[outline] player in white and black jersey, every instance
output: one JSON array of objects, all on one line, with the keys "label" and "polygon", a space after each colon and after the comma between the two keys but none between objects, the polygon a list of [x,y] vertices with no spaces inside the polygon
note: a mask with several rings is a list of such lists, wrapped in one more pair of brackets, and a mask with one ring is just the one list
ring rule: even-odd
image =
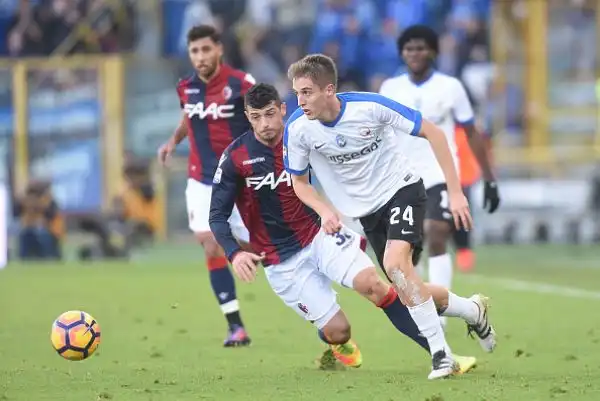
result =
[{"label": "player in white and black jersey", "polygon": [[[380,89],[380,94],[420,111],[424,117],[440,127],[445,134],[455,166],[458,168],[457,144],[455,139],[456,123],[464,127],[470,146],[480,165],[485,182],[484,199],[484,207],[492,214],[497,208],[500,201],[496,182],[490,166],[483,138],[475,128],[473,110],[464,87],[456,78],[438,72],[433,68],[438,51],[438,36],[430,27],[416,25],[405,30],[398,39],[398,49],[402,58],[407,65],[408,73],[384,81]],[[455,226],[449,206],[449,190],[445,175],[437,159],[434,151],[428,142],[406,136],[400,138],[401,146],[406,150],[411,163],[423,178],[427,196],[425,224],[425,240],[428,246],[428,278],[429,282],[450,288],[453,274],[452,260],[447,248],[451,240]]]},{"label": "player in white and black jersey", "polygon": [[[421,332],[428,339],[434,367],[428,378],[445,377],[455,373],[458,368],[445,338],[431,293],[414,270],[412,257],[420,251],[426,203],[425,189],[422,180],[409,166],[397,137],[402,134],[422,137],[430,143],[446,177],[451,213],[458,224],[470,229],[472,221],[467,201],[461,189],[456,170],[444,133],[432,123],[422,119],[421,113],[380,95],[372,93],[336,93],[337,73],[334,62],[328,57],[321,55],[309,55],[291,66],[288,73],[298,98],[300,109],[291,116],[287,123],[284,135],[284,164],[290,173],[297,196],[321,216],[323,230],[332,235],[342,227],[340,215],[310,186],[307,173],[310,166],[333,204],[344,215],[359,219],[380,263]],[[475,303],[480,312],[476,326],[483,348],[491,352],[495,345],[495,336],[487,318],[487,302],[482,296],[473,296],[469,302]],[[453,309],[455,300],[450,293],[447,311]]]}]

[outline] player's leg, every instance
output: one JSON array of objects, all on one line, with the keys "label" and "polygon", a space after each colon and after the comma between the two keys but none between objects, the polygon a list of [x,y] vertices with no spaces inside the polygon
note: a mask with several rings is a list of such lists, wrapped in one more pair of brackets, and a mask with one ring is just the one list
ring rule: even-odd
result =
[{"label": "player's leg", "polygon": [[[429,345],[427,339],[422,336],[406,306],[402,304],[395,289],[383,280],[379,275],[372,260],[364,251],[366,247],[366,241],[357,233],[346,227],[344,227],[332,237],[321,233],[314,240],[312,245],[316,248],[317,262],[320,270],[330,279],[347,288],[352,288],[383,310],[396,329],[412,338],[425,350],[429,352]],[[460,373],[465,373],[475,366],[477,360],[473,357],[458,357]],[[384,254],[382,249],[380,254]]]},{"label": "player's leg", "polygon": [[[429,353],[429,345],[427,341],[421,334],[405,305],[400,301],[395,290],[382,280],[377,272],[373,262],[365,252],[366,244],[360,237],[360,248],[342,259],[338,256],[332,258],[334,268],[349,269],[348,275],[344,272],[342,278],[330,277],[335,281],[343,280],[340,284],[354,289],[381,309],[396,329],[414,341]],[[370,242],[381,266],[383,266],[383,257],[387,238],[385,226],[382,230],[371,230]]]},{"label": "player's leg", "polygon": [[496,333],[489,321],[489,309],[488,298],[480,294],[475,294],[469,298],[465,298],[458,295],[441,286],[430,284],[426,284],[431,293],[439,313],[442,316],[462,318],[467,325],[469,334],[474,333],[477,335],[481,346],[486,352],[491,352],[495,349],[496,343]]},{"label": "player's leg", "polygon": [[[448,252],[448,244],[452,237],[454,231],[453,224],[452,215],[449,210],[448,194],[446,184],[438,184],[426,190],[427,196],[427,200],[425,224],[425,239],[428,249],[428,282],[434,284],[447,288],[451,288],[453,272],[452,260],[451,256]],[[442,324],[445,325],[446,321],[442,316]]]},{"label": "player's leg", "polygon": [[457,372],[459,366],[453,358],[444,334],[432,295],[415,270],[413,263],[413,250],[419,247],[422,240],[422,232],[425,214],[426,196],[423,183],[419,182],[401,189],[390,201],[384,210],[384,214],[378,217],[387,223],[388,229],[387,236],[388,240],[383,259],[383,265],[387,275],[396,289],[403,304],[407,305],[410,313],[420,331],[428,341],[432,355],[433,369],[428,378],[433,379],[449,376]]},{"label": "player's leg", "polygon": [[194,232],[196,238],[203,247],[210,278],[211,287],[229,326],[228,335],[224,343],[226,347],[250,345],[250,339],[247,334],[240,315],[239,304],[237,299],[234,278],[230,270],[226,256],[211,232],[208,221],[210,205],[211,187],[189,178],[186,190],[186,199],[190,229]]},{"label": "player's leg", "polygon": [[[466,272],[472,271],[475,263],[475,255],[472,248],[470,232],[461,227],[460,229],[454,231],[454,241],[456,249],[456,260],[457,266],[461,271]],[[463,191],[470,202],[471,186],[463,187]]]},{"label": "player's leg", "polygon": [[331,351],[335,357],[346,366],[359,367],[362,363],[362,357],[359,349],[351,338],[351,326],[346,316],[337,302],[337,295],[331,286],[331,280],[319,271],[313,255],[314,249],[309,246],[281,264],[270,266],[265,269],[266,277],[274,292],[291,308],[299,315],[316,326],[320,339],[330,346]]}]

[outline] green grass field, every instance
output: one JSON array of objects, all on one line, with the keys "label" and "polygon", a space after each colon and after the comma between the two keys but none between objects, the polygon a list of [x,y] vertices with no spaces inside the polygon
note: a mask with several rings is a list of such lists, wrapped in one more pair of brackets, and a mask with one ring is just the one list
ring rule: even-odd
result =
[{"label": "green grass field", "polygon": [[[262,273],[254,284],[238,284],[244,319],[254,342],[249,349],[222,349],[226,326],[211,292],[200,251],[193,247],[170,247],[145,252],[130,264],[97,263],[92,265],[12,265],[0,273],[0,400],[16,401],[69,400],[154,400],[177,401],[200,400],[326,400],[432,400],[600,400],[600,248],[480,248],[477,274],[455,276],[455,293],[468,294],[481,291],[492,298],[492,317],[500,339],[495,353],[485,355],[476,341],[467,338],[464,325],[455,320],[450,322],[448,338],[455,352],[478,357],[480,364],[474,372],[445,381],[430,382],[426,378],[431,364],[426,354],[396,332],[381,311],[347,290],[340,290],[340,301],[353,323],[353,334],[362,349],[365,364],[359,369],[334,372],[319,371],[313,361],[324,348],[312,327],[286,308],[270,290]],[[50,346],[49,333],[54,317],[71,308],[89,311],[101,324],[103,338],[96,355],[82,362],[69,362],[59,357]]]}]

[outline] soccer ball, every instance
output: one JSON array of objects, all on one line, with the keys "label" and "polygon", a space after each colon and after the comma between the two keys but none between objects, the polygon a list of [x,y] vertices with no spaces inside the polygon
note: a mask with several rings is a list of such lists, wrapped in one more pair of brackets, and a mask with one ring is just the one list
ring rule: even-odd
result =
[{"label": "soccer ball", "polygon": [[59,316],[53,323],[51,333],[51,341],[54,348],[60,356],[66,359],[76,361],[82,360],[87,358],[95,352],[101,340],[101,333],[99,325],[93,317],[87,313],[82,311],[67,311]]}]

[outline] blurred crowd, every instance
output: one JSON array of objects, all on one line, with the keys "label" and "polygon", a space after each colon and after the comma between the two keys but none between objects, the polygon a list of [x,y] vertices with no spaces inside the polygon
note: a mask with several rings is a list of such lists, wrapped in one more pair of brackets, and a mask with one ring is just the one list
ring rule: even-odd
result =
[{"label": "blurred crowd", "polygon": [[1,0],[0,5],[0,29],[4,40],[0,48],[2,55],[15,56],[41,56],[53,54],[116,52],[131,50],[134,43],[134,15],[133,1],[129,0]]},{"label": "blurred crowd", "polygon": [[[254,75],[257,80],[276,84],[292,111],[296,102],[286,76],[287,67],[307,52],[323,52],[336,60],[340,74],[340,90],[378,90],[382,80],[405,71],[395,41],[402,30],[413,24],[428,24],[441,35],[437,69],[458,78],[465,84],[483,129],[496,136],[495,146],[522,146],[526,140],[526,121],[536,117],[525,102],[527,64],[532,53],[525,47],[528,39],[527,0],[285,0],[0,0],[0,57],[29,57],[52,55],[132,52],[139,56],[126,62],[125,97],[125,148],[137,157],[149,160],[180,117],[173,88],[179,78],[190,71],[185,33],[196,24],[212,24],[222,32],[227,62]],[[33,244],[22,256],[56,255],[57,221],[53,201],[66,213],[100,209],[102,198],[102,77],[95,65],[46,69],[32,63],[27,71],[28,107],[28,134],[36,139],[28,141],[29,176],[36,182],[28,193],[16,198],[15,217],[24,224],[23,238]],[[559,143],[564,139],[590,138],[597,133],[597,94],[594,90],[600,61],[597,42],[597,0],[547,0],[548,106],[570,112],[549,113],[548,128],[551,140]],[[144,211],[141,220],[155,221],[156,203],[152,191],[148,191],[135,167],[127,169],[128,195],[114,201],[111,215],[101,216],[101,220],[82,222],[80,228],[101,238],[81,251],[80,257],[95,258],[99,255],[122,255],[121,233],[134,230],[122,222],[123,210]],[[8,69],[0,69],[0,153],[7,161],[12,153],[13,109],[12,75]],[[494,42],[494,51],[505,54],[493,62],[490,40]],[[141,233],[158,231],[138,224],[133,227]],[[180,174],[168,182],[179,182],[185,184],[185,174]],[[171,184],[167,198],[181,196]],[[49,181],[52,194],[52,203],[45,198]],[[54,240],[41,228],[54,228]],[[498,86],[493,84],[499,71],[503,76]],[[492,35],[492,4],[496,26]],[[582,113],[570,113],[571,108],[582,109]],[[167,220],[175,222],[179,210]]]},{"label": "blurred crowd", "polygon": [[441,51],[438,69],[453,75],[459,75],[470,61],[483,62],[489,60],[488,27],[491,0],[198,0],[185,3],[185,8],[180,0],[166,0],[165,6],[182,7],[183,23],[179,23],[172,35],[178,37],[177,46],[167,46],[167,52],[185,53],[185,31],[198,22],[215,24],[225,32],[229,60],[235,65],[244,66],[260,80],[279,82],[284,80],[287,66],[305,52],[319,52],[327,54],[338,62],[342,86],[377,90],[382,80],[397,73],[401,66],[396,47],[396,39],[403,29],[414,24],[427,24],[441,33]]},{"label": "blurred crowd", "polygon": [[[247,70],[259,81],[275,83],[282,93],[289,93],[289,83],[286,78],[287,67],[306,53],[320,52],[331,56],[337,63],[340,76],[340,89],[378,91],[382,81],[403,71],[403,66],[398,53],[396,41],[402,30],[413,24],[425,24],[434,28],[440,35],[440,53],[437,66],[440,71],[463,78],[465,71],[468,76],[467,87],[477,105],[485,101],[491,76],[490,67],[489,27],[491,0],[190,0],[163,0],[164,53],[181,58],[184,66],[187,53],[185,35],[189,28],[200,23],[216,25],[223,32],[227,60],[235,66]],[[288,95],[286,103],[295,104],[294,96]]]}]

